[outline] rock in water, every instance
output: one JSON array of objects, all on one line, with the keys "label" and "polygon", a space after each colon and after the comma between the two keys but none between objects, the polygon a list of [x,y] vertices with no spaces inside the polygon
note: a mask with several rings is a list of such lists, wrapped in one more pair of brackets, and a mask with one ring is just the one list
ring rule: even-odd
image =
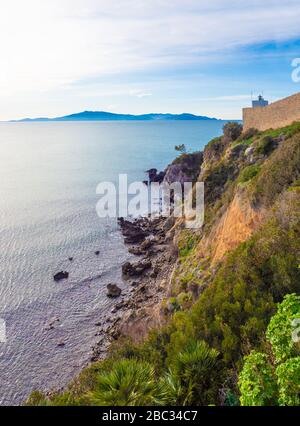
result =
[{"label": "rock in water", "polygon": [[115,284],[110,283],[110,284],[107,285],[107,296],[112,298],[119,297],[121,294],[121,289]]},{"label": "rock in water", "polygon": [[65,271],[61,271],[57,273],[53,277],[55,281],[59,281],[65,279],[67,279],[69,277],[69,273]]}]

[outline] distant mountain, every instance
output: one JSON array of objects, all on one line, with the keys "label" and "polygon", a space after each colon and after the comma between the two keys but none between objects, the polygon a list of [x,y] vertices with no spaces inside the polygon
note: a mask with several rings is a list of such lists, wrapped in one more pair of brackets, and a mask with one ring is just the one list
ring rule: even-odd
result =
[{"label": "distant mountain", "polygon": [[119,114],[101,111],[86,111],[82,112],[60,117],[52,118],[41,117],[39,118],[27,118],[19,120],[11,120],[14,122],[37,122],[60,121],[142,121],[165,120],[191,120],[195,121],[206,120],[217,120],[217,119],[204,116],[199,116],[187,113],[179,114],[165,114],[155,113],[139,115],[123,114]]}]

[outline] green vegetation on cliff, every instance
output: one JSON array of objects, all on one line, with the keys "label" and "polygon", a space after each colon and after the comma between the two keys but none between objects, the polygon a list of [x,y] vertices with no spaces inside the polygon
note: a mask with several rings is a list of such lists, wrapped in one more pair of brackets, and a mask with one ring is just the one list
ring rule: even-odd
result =
[{"label": "green vegetation on cliff", "polygon": [[[299,341],[293,340],[294,332],[292,322],[300,318],[299,294],[300,290],[300,124],[296,123],[286,128],[261,132],[251,129],[245,134],[236,122],[224,127],[224,136],[213,140],[206,146],[199,167],[199,180],[205,181],[206,209],[206,221],[203,230],[193,231],[178,227],[176,234],[178,257],[172,280],[171,299],[172,310],[162,309],[168,320],[164,327],[150,332],[147,339],[138,345],[121,337],[111,348],[108,357],[87,367],[66,391],[47,397],[39,392],[33,392],[27,403],[31,405],[204,405],[300,405],[300,357]],[[260,217],[260,223],[252,227],[253,231],[215,262],[213,256],[214,236],[231,203],[237,197],[247,204],[252,213]]]},{"label": "green vegetation on cliff", "polygon": [[295,294],[290,294],[285,296],[284,300],[278,307],[277,313],[273,316],[268,326],[266,334],[266,339],[271,347],[270,353],[262,353],[254,351],[249,355],[245,357],[245,362],[239,377],[239,386],[241,393],[241,405],[251,406],[274,405],[286,405],[299,406],[300,402],[300,302],[300,297]]}]

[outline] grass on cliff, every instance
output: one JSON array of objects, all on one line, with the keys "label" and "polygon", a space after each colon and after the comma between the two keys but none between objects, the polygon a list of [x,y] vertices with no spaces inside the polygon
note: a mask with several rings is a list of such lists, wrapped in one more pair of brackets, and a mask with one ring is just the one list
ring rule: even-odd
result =
[{"label": "grass on cliff", "polygon": [[250,197],[255,204],[266,206],[272,205],[277,196],[300,178],[300,133],[297,133],[292,136],[280,144],[280,145],[264,163],[256,177],[251,183],[250,192]]},{"label": "grass on cliff", "polygon": [[247,183],[248,182],[252,179],[258,174],[260,169],[260,165],[254,164],[252,165],[250,165],[243,169],[240,174],[238,179],[238,183],[243,184]]},{"label": "grass on cliff", "polygon": [[241,134],[239,138],[234,143],[243,143],[247,145],[251,145],[254,141],[260,138],[267,137],[271,137],[269,138],[275,139],[281,136],[285,136],[285,138],[289,138],[300,132],[300,122],[295,122],[283,128],[275,129],[269,129],[263,132],[256,129],[252,128]]}]

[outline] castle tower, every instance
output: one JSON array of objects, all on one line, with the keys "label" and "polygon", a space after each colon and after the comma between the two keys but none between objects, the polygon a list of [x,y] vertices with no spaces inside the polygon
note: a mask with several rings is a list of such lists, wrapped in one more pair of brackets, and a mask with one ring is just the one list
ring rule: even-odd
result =
[{"label": "castle tower", "polygon": [[257,100],[252,101],[252,107],[255,108],[260,107],[264,107],[268,105],[269,103],[268,101],[264,99],[262,95],[259,95]]},{"label": "castle tower", "polygon": [[252,102],[252,107],[243,109],[243,123],[244,131],[250,128],[255,128],[261,131],[273,128],[274,129],[290,125],[291,124],[296,121],[300,121],[300,93],[297,93],[286,98],[282,99],[270,104],[261,96],[257,100]]}]

